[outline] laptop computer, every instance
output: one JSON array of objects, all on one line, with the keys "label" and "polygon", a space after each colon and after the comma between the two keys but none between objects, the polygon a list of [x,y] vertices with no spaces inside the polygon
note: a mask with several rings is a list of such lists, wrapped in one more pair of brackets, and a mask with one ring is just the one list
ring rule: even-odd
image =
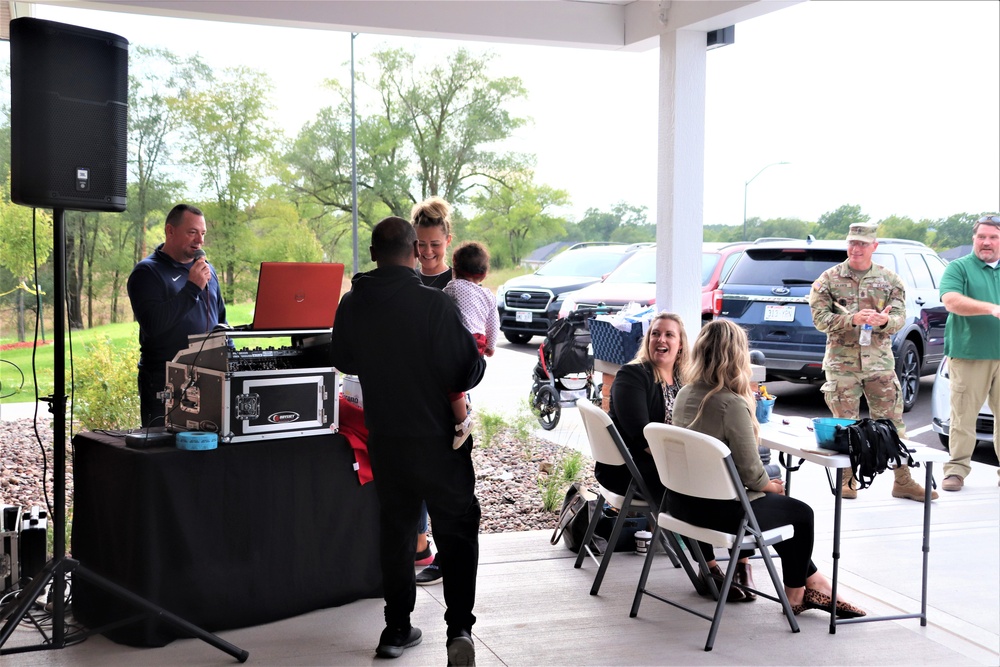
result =
[{"label": "laptop computer", "polygon": [[336,311],[340,298],[345,266],[339,263],[261,262],[256,300],[251,330],[262,331],[275,330],[328,329],[333,326]]}]

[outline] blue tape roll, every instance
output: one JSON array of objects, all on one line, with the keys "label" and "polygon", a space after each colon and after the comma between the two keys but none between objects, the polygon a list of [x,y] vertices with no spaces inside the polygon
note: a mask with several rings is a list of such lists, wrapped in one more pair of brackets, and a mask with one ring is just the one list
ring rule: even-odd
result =
[{"label": "blue tape roll", "polygon": [[190,451],[202,451],[216,449],[218,445],[218,434],[209,432],[196,431],[178,432],[175,439],[177,448]]}]

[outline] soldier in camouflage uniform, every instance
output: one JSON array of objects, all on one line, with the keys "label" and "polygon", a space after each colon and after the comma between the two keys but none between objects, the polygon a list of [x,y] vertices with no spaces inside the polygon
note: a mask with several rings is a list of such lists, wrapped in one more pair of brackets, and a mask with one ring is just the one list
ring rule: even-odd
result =
[{"label": "soldier in camouflage uniform", "polygon": [[[848,259],[826,271],[813,283],[809,298],[814,324],[818,330],[828,335],[823,365],[826,381],[821,389],[833,417],[858,419],[861,394],[865,395],[872,418],[886,418],[893,421],[901,437],[905,437],[905,425],[902,419],[902,393],[895,371],[895,360],[891,348],[892,335],[903,327],[905,315],[905,286],[893,271],[872,262],[872,255],[877,247],[876,224],[852,224],[848,236]],[[892,491],[893,497],[924,501],[924,488],[911,478],[909,467],[894,469],[895,480]],[[841,494],[845,498],[857,498],[856,482],[851,471],[846,471]],[[871,325],[870,332],[864,332],[865,324]]]}]

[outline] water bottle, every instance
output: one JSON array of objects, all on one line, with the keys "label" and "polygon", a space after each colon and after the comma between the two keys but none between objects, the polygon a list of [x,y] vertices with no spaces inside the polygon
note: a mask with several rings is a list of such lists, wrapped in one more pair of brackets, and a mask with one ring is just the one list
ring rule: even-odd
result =
[{"label": "water bottle", "polygon": [[869,346],[871,343],[872,330],[873,328],[870,323],[865,323],[862,327],[861,331],[859,335],[859,345],[864,346]]}]

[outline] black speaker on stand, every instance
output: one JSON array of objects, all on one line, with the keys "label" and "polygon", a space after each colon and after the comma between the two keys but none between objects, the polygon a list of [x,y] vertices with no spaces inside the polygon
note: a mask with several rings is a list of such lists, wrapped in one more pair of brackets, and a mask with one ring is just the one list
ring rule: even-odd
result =
[{"label": "black speaker on stand", "polygon": [[[65,636],[65,575],[69,573],[138,607],[143,613],[129,622],[153,616],[245,662],[249,653],[195,626],[93,572],[66,555],[65,535],[66,413],[65,362],[65,210],[122,212],[126,206],[128,40],[114,34],[33,18],[19,18],[11,21],[11,198],[16,204],[53,209],[54,337],[54,393],[49,399],[53,420],[53,558],[0,613],[0,619],[7,619],[0,632],[0,655],[47,649],[61,649],[68,645]],[[52,635],[41,644],[7,649],[2,648],[50,582],[53,605]],[[87,634],[98,633],[108,628],[97,628]]]}]

